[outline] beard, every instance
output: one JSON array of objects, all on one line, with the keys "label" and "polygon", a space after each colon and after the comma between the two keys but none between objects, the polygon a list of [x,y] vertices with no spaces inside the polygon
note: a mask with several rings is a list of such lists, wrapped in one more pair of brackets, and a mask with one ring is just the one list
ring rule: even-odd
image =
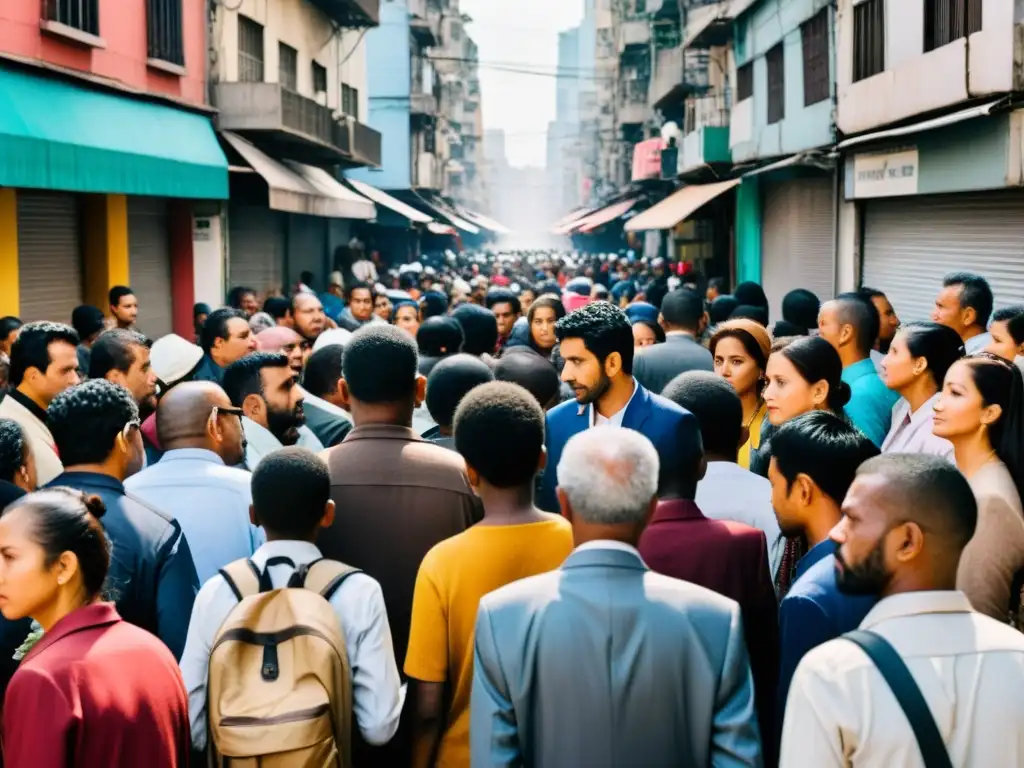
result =
[{"label": "beard", "polygon": [[883,549],[884,535],[876,543],[867,556],[860,562],[856,564],[851,564],[844,560],[838,548],[835,554],[836,560],[843,567],[836,570],[837,588],[843,593],[849,595],[877,595],[881,594],[891,579],[891,575],[885,568]]},{"label": "beard", "polygon": [[279,409],[268,406],[267,417],[267,428],[279,441],[284,446],[291,446],[296,444],[300,438],[299,429],[305,422],[304,413],[300,402],[293,410]]},{"label": "beard", "polygon": [[[585,388],[583,392],[576,392],[576,396],[577,402],[581,405],[588,405],[596,402],[609,390],[611,385],[610,379],[602,370],[598,382],[593,386],[589,388]],[[570,386],[574,388],[581,386],[576,382],[569,382]]]}]

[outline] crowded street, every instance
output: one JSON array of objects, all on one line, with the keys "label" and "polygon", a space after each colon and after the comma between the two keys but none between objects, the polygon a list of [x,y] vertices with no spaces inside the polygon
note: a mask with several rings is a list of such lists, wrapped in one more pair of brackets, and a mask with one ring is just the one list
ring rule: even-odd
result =
[{"label": "crowded street", "polygon": [[1019,4],[1008,0],[516,0],[5,0],[0,14],[0,768],[1024,768],[1024,117]]}]

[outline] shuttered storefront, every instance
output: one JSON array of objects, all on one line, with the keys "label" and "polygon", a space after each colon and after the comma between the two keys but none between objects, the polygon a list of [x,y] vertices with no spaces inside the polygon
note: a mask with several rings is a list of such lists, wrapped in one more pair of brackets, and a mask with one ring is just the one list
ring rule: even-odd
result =
[{"label": "shuttered storefront", "polygon": [[327,263],[328,231],[329,218],[294,214],[289,216],[289,234],[287,246],[287,271],[288,285],[293,286],[297,284],[303,271],[311,271],[315,277],[313,288],[318,291],[325,289],[328,276],[325,272]]},{"label": "shuttered storefront", "polygon": [[762,182],[762,284],[769,301],[772,323],[782,318],[781,307],[783,297],[794,288],[804,288],[813,292],[823,301],[832,298],[834,277],[834,180],[829,176],[818,178],[804,178],[773,182]]},{"label": "shuttered storefront", "polygon": [[283,214],[258,206],[245,206],[232,204],[229,208],[228,277],[227,287],[245,286],[254,289],[262,300],[271,288],[282,288],[285,256],[285,231],[286,221]]},{"label": "shuttered storefront", "polygon": [[153,340],[172,332],[173,322],[171,263],[167,200],[160,198],[128,197],[128,212],[129,277],[131,286],[139,302],[138,329]]},{"label": "shuttered storefront", "polygon": [[903,322],[929,319],[944,275],[956,271],[970,271],[984,276],[992,287],[997,307],[1024,302],[1024,193],[1016,190],[984,193],[913,197],[872,200],[863,204],[864,230],[862,284],[885,292]]},{"label": "shuttered storefront", "polygon": [[17,190],[19,288],[20,317],[25,322],[44,320],[69,323],[73,309],[84,302],[84,285],[79,200],[72,194],[39,191]]}]

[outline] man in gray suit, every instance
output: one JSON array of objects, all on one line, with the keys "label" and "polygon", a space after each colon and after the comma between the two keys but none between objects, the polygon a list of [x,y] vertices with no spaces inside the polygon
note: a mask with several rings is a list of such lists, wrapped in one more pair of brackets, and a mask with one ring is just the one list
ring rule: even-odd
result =
[{"label": "man in gray suit", "polygon": [[707,324],[707,318],[702,297],[694,291],[687,289],[679,289],[667,295],[662,304],[660,321],[666,332],[666,342],[642,348],[633,360],[633,376],[647,389],[658,394],[679,374],[693,370],[714,371],[712,354],[697,340]]},{"label": "man in gray suit", "polygon": [[752,681],[738,603],[704,588],[654,573],[646,567],[635,547],[655,508],[659,457],[647,438],[632,430],[600,425],[570,438],[557,469],[559,506],[573,527],[576,549],[559,570],[515,582],[482,598],[477,616],[471,712],[471,754],[473,767],[528,765],[543,768],[582,766],[589,768],[676,768],[680,766],[761,767],[762,758]]}]

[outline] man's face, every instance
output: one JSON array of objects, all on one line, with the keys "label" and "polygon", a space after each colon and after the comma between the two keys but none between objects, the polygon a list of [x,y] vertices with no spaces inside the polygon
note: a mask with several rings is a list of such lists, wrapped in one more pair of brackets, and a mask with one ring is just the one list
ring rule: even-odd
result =
[{"label": "man's face", "polygon": [[227,329],[228,335],[227,339],[218,339],[215,343],[219,354],[224,361],[224,366],[229,365],[255,350],[256,344],[254,337],[247,322],[241,318],[233,317],[228,320]]},{"label": "man's face", "polygon": [[962,336],[969,326],[960,302],[961,286],[951,285],[942,289],[936,298],[931,320],[951,328]]},{"label": "man's face", "polygon": [[892,578],[891,570],[887,563],[887,537],[892,528],[886,511],[888,504],[886,497],[887,480],[877,475],[861,475],[855,479],[846,496],[843,505],[844,516],[831,532],[830,537],[838,546],[836,554],[836,575],[837,585],[841,591],[848,594],[880,595]]},{"label": "man's face", "polygon": [[893,307],[886,296],[875,296],[871,299],[879,314],[880,320],[880,329],[878,342],[879,346],[879,351],[883,353],[887,352],[890,345],[895,336],[900,324],[899,319]]},{"label": "man's face", "polygon": [[287,356],[290,368],[297,376],[301,376],[302,371],[306,361],[307,356],[311,348],[309,342],[301,338],[297,338],[292,341],[283,345],[279,351]]},{"label": "man's face", "polygon": [[785,535],[790,537],[802,534],[804,529],[802,514],[803,506],[800,502],[800,491],[795,481],[791,487],[786,478],[778,469],[777,462],[773,457],[769,466],[768,478],[770,482],[772,491],[771,499],[780,529]]},{"label": "man's face", "polygon": [[492,310],[496,318],[499,336],[503,338],[507,337],[511,332],[514,324],[519,316],[513,311],[513,305],[509,302],[500,302],[493,305]]},{"label": "man's face", "polygon": [[575,392],[577,402],[581,404],[589,404],[597,401],[607,392],[611,385],[609,373],[605,370],[608,366],[602,366],[595,355],[586,348],[582,338],[567,338],[562,341],[560,349],[565,363],[561,377]]},{"label": "man's face", "polygon": [[293,315],[295,330],[307,340],[313,341],[324,331],[326,319],[322,304],[317,297],[311,294],[300,294],[295,297],[293,304]]},{"label": "man's face", "polygon": [[250,317],[259,311],[259,305],[255,293],[244,293],[240,300],[240,309],[249,317]]},{"label": "man's face", "polygon": [[372,294],[370,290],[365,288],[352,290],[349,301],[349,307],[352,314],[355,319],[360,322],[365,322],[371,319],[374,307]]},{"label": "man's face", "polygon": [[843,342],[843,327],[839,320],[838,306],[833,302],[828,302],[822,306],[819,314],[818,327],[820,336],[831,344],[838,352]]},{"label": "man's face", "polygon": [[108,372],[106,379],[123,386],[129,390],[139,406],[141,411],[150,412],[156,407],[156,373],[151,369],[150,356],[150,351],[147,347],[135,345],[131,347],[133,361],[127,372],[122,372],[115,369]]},{"label": "man's face", "polygon": [[136,322],[138,311],[138,302],[137,297],[133,294],[121,296],[117,305],[112,305],[111,310],[119,327],[127,328],[133,326]]},{"label": "man's face", "polygon": [[[65,341],[55,341],[50,343],[47,349],[50,362],[45,372],[40,372],[32,377],[31,385],[45,405],[47,405],[59,394],[67,389],[80,383],[77,352],[75,346]],[[37,369],[33,368],[29,370],[36,373]]]},{"label": "man's face", "polygon": [[298,385],[298,378],[289,367],[263,368],[261,372],[263,396],[267,409],[266,428],[285,446],[295,445],[299,438],[298,428],[305,423],[303,408],[303,398]]},{"label": "man's face", "polygon": [[245,444],[244,431],[242,425],[241,417],[230,412],[232,406],[226,395],[219,393],[215,404],[219,407],[216,426],[221,436],[220,455],[227,466],[234,466],[239,464],[244,460]]}]

